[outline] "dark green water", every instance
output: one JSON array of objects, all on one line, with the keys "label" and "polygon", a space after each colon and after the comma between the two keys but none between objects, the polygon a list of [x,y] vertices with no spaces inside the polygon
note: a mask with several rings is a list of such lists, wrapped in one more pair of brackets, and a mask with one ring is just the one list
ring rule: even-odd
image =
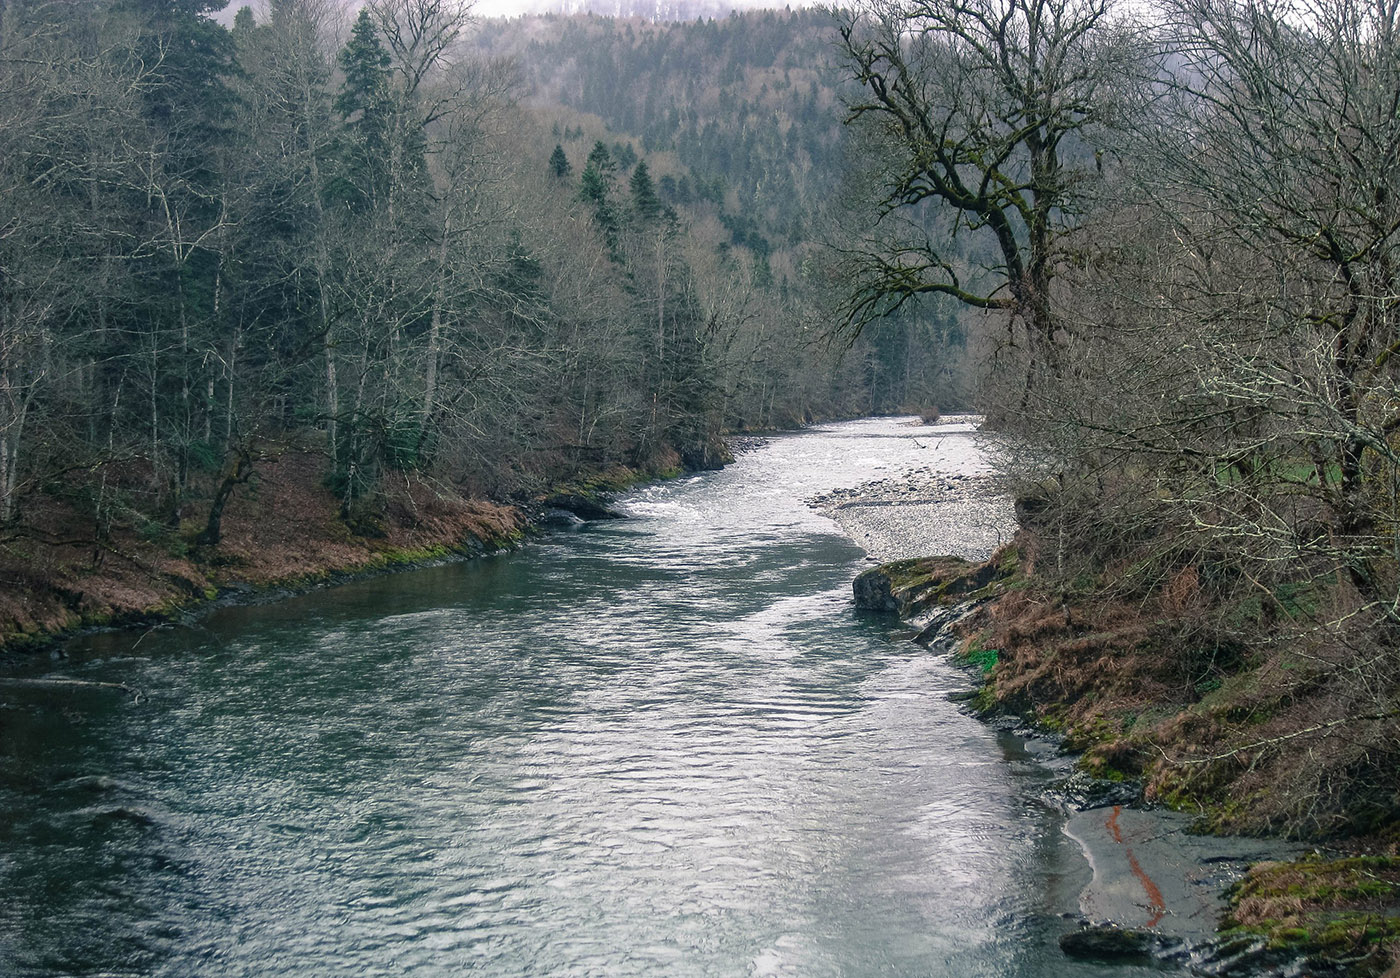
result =
[{"label": "dark green water", "polygon": [[944,697],[967,680],[941,659],[890,634],[894,623],[855,614],[848,593],[863,554],[802,503],[808,495],[922,464],[963,472],[981,464],[970,435],[931,440],[891,421],[865,421],[775,440],[723,472],[643,489],[624,501],[634,519],[550,537],[515,554],[364,582],[271,605],[219,611],[196,628],[93,637],[28,673],[125,683],[146,692],[140,703],[112,691],[0,693],[0,974],[47,976],[958,976],[1114,976],[1146,973],[1067,963],[1053,942],[1088,872],[1057,817],[1033,800],[1044,774],[1013,741],[960,714]]}]

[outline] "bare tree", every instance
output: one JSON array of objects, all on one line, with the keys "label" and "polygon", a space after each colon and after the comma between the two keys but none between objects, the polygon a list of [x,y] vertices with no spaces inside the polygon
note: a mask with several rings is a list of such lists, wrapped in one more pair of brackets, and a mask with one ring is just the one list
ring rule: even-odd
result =
[{"label": "bare tree", "polygon": [[[1395,6],[1358,1],[1181,0],[1166,8],[1161,25],[1161,74],[1149,88],[1154,108],[1145,125],[1121,141],[1129,165],[1109,174],[1085,264],[1064,278],[1076,288],[1057,308],[1076,336],[1065,377],[1035,398],[1031,430],[1040,444],[1021,448],[1020,465],[1037,449],[1050,503],[1033,516],[1042,568],[1095,575],[1102,589],[1165,609],[1174,640],[1162,664],[1179,672],[1188,699],[1197,683],[1249,669],[1277,695],[1257,727],[1212,731],[1227,748],[1202,757],[1185,747],[1163,756],[1160,770],[1195,784],[1238,778],[1236,797],[1258,796],[1290,831],[1333,831],[1368,805],[1394,805],[1400,655],[1400,374],[1394,355],[1400,324],[1400,63]],[[1218,652],[1247,649],[1248,663],[1220,664]]]},{"label": "bare tree", "polygon": [[404,92],[410,95],[417,93],[431,74],[450,63],[452,50],[471,21],[472,4],[463,0],[370,0],[368,5],[377,26],[394,58]]},{"label": "bare tree", "polygon": [[[1393,566],[1400,544],[1396,515],[1400,382],[1400,180],[1400,42],[1396,5],[1352,0],[1181,0],[1171,9],[1173,70],[1150,151],[1165,164],[1154,169],[1158,199],[1169,201],[1183,245],[1186,298],[1201,322],[1200,343],[1212,350],[1213,370],[1201,379],[1201,389],[1238,406],[1248,405],[1259,422],[1236,452],[1261,473],[1279,458],[1306,461],[1312,477],[1296,488],[1325,507],[1342,570],[1364,594],[1390,604],[1390,614],[1400,623]],[[1212,272],[1224,260],[1234,266],[1222,274]]]},{"label": "bare tree", "polygon": [[945,295],[977,308],[1004,310],[1024,324],[1031,362],[1053,367],[1057,328],[1052,285],[1065,259],[1065,237],[1081,220],[1084,183],[1101,168],[1108,126],[1137,51],[1135,34],[1115,18],[1110,0],[872,0],[839,17],[842,53],[862,93],[849,103],[849,119],[868,135],[869,147],[883,156],[875,230],[849,252],[857,279],[844,313],[854,330],[922,295]]}]

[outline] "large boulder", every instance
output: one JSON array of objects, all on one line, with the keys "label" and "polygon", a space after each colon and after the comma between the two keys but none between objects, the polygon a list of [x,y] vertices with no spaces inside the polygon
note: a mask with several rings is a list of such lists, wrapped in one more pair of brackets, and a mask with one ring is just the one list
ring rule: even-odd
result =
[{"label": "large boulder", "polygon": [[899,610],[899,604],[893,594],[891,577],[885,571],[884,564],[867,570],[858,575],[853,582],[854,601],[857,607],[865,610],[894,612]]},{"label": "large boulder", "polygon": [[1061,950],[1067,957],[1101,962],[1120,961],[1142,961],[1165,949],[1170,942],[1160,934],[1146,930],[1118,927],[1110,924],[1088,926],[1062,935],[1059,939]]},{"label": "large boulder", "polygon": [[957,556],[937,556],[897,561],[880,565],[859,574],[853,583],[854,600],[858,608],[877,611],[894,611],[907,618],[931,607],[950,605],[966,599],[989,585],[999,574],[998,566],[991,562],[975,564]]},{"label": "large boulder", "polygon": [[584,521],[612,520],[625,518],[623,514],[590,497],[578,493],[563,492],[553,494],[542,500],[541,505],[548,510],[558,510],[570,513]]}]

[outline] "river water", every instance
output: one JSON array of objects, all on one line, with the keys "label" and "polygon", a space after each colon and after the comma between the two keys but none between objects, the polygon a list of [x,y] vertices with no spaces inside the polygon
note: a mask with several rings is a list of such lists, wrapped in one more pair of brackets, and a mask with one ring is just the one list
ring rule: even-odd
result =
[{"label": "river water", "polygon": [[1046,774],[1019,742],[959,713],[945,695],[968,684],[959,669],[907,641],[892,620],[854,612],[849,589],[864,555],[803,499],[918,466],[965,473],[983,467],[973,434],[929,439],[927,430],[874,419],[771,440],[723,471],[644,488],[622,499],[631,519],[549,536],[516,553],[365,581],[268,605],[219,610],[194,627],[91,637],[70,644],[67,658],[26,671],[139,687],[144,699],[109,690],[0,692],[0,975],[50,976],[888,976],[1128,976],[1150,971],[1067,962],[1053,942],[1089,873],[1058,817],[1035,800]]}]

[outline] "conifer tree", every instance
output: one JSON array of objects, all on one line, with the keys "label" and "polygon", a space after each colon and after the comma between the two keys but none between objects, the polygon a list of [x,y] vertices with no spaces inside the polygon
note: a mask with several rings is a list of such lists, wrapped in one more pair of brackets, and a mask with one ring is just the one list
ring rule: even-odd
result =
[{"label": "conifer tree", "polygon": [[572,169],[571,165],[561,145],[557,143],[548,162],[550,171],[555,177],[561,180],[567,178]]},{"label": "conifer tree", "polygon": [[609,250],[610,257],[615,261],[621,262],[619,250],[619,220],[612,198],[615,176],[615,164],[605,144],[598,140],[590,153],[581,177],[580,199],[593,205],[594,216]]},{"label": "conifer tree", "polygon": [[657,195],[645,161],[639,161],[630,180],[630,187],[634,212],[639,220],[645,223],[653,222],[661,214],[661,203]]},{"label": "conifer tree", "polygon": [[380,41],[367,9],[362,9],[351,31],[351,38],[337,58],[345,77],[332,105],[346,126],[348,141],[346,148],[346,171],[337,183],[342,196],[355,205],[364,207],[385,190],[388,177],[386,161],[392,126],[389,83],[390,57]]},{"label": "conifer tree", "polygon": [[598,140],[588,155],[584,171],[581,176],[580,196],[584,200],[592,203],[601,210],[610,204],[609,200],[615,177],[615,164],[605,144]]},{"label": "conifer tree", "polygon": [[345,76],[344,83],[334,102],[335,109],[349,122],[358,114],[368,113],[377,108],[387,94],[390,60],[388,52],[383,46],[367,9],[362,8],[351,32],[351,37],[338,59]]}]

